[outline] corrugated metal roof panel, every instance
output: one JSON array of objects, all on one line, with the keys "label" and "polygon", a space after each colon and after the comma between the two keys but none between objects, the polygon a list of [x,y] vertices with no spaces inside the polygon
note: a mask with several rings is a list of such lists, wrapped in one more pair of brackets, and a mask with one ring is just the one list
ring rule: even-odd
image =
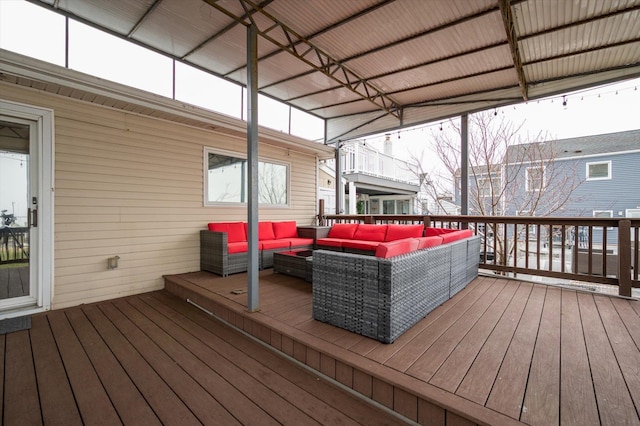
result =
[{"label": "corrugated metal roof panel", "polygon": [[501,22],[500,12],[487,14],[479,18],[477,23],[466,23],[450,27],[430,34],[426,36],[414,39],[393,47],[371,53],[359,58],[347,62],[348,67],[366,76],[375,76],[389,71],[456,55],[483,47],[506,41],[504,30],[494,30],[496,21]]},{"label": "corrugated metal roof panel", "polygon": [[77,16],[99,24],[115,32],[126,35],[144,15],[148,9],[152,6],[155,0],[114,0],[110,1],[94,0],[59,0],[57,7],[63,10],[69,11]]},{"label": "corrugated metal roof panel", "polygon": [[518,36],[522,37],[577,22],[591,19],[603,15],[640,5],[640,0],[619,0],[613,1],[591,0],[569,1],[547,0],[536,0],[520,2],[513,5],[513,12],[515,16],[515,23]]},{"label": "corrugated metal roof panel", "polygon": [[389,75],[379,79],[371,80],[373,84],[385,91],[393,93],[394,98],[396,91],[444,81],[511,66],[512,60],[508,45],[503,45],[491,49],[445,61],[437,62],[433,64]]},{"label": "corrugated metal roof panel", "polygon": [[627,65],[628,58],[633,57],[640,58],[640,41],[605,50],[598,50],[549,61],[544,61],[525,66],[525,72],[528,79],[535,81],[543,81],[560,78],[570,75],[578,75],[588,69],[592,69],[596,66],[602,69],[611,69]]},{"label": "corrugated metal roof panel", "polygon": [[[217,12],[210,6],[200,0],[163,0],[144,21],[132,35],[133,38],[149,45],[157,48],[176,56],[181,57],[206,40],[219,29],[231,23],[231,19]],[[191,31],[181,31],[184,27],[189,27]]]},{"label": "corrugated metal roof panel", "polygon": [[392,3],[355,20],[348,25],[339,27],[316,38],[313,42],[331,52],[339,59],[349,58],[368,49],[385,45],[455,21],[462,17],[469,16],[488,9],[497,7],[495,2],[490,0],[476,1],[471,2],[463,0],[435,0],[427,2],[420,0],[406,0]]},{"label": "corrugated metal roof panel", "polygon": [[[305,105],[309,108],[310,105],[313,113],[318,113],[314,110],[320,107],[323,114],[327,111],[323,106],[331,105],[340,103],[357,101],[357,100],[361,99],[358,95],[344,87],[340,87],[335,89],[312,95],[292,101],[292,104],[297,105]],[[362,101],[364,105],[368,104],[370,106],[364,110],[376,108],[373,104],[367,101]]]},{"label": "corrugated metal roof panel", "polygon": [[[269,13],[279,17],[283,23],[301,35],[306,36],[313,34],[331,25],[335,22],[344,20],[363,10],[375,5],[380,2],[376,0],[325,1],[278,0],[266,5],[265,10]],[[316,42],[312,38],[311,42]]]},{"label": "corrugated metal roof panel", "polygon": [[[481,93],[494,89],[518,86],[517,74],[511,69],[501,70],[480,76],[436,84],[424,89],[415,89],[393,95],[403,105],[439,99],[443,100],[471,93]],[[481,95],[484,97],[491,97],[488,95]]]},{"label": "corrugated metal roof panel", "polygon": [[640,10],[623,15],[618,15],[581,25],[573,26],[560,30],[551,32],[538,36],[528,37],[520,42],[523,59],[525,63],[561,55],[565,55],[574,52],[578,52],[636,39],[640,33]]}]

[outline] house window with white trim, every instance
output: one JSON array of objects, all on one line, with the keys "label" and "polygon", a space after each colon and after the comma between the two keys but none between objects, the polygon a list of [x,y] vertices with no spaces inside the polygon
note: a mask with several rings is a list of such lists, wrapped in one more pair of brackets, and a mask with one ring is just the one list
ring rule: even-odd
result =
[{"label": "house window with white trim", "polygon": [[640,208],[635,208],[637,209],[626,209],[625,216],[625,217],[630,218],[640,218]]},{"label": "house window with white trim", "polygon": [[586,180],[606,180],[611,179],[611,161],[605,161],[603,162],[590,162],[586,164]]},{"label": "house window with white trim", "polygon": [[545,170],[544,166],[526,167],[526,192],[540,191],[544,188],[545,178]]},{"label": "house window with white trim", "polygon": [[593,217],[596,218],[612,218],[613,216],[613,211],[611,210],[594,210],[593,213]]},{"label": "house window with white trim", "polygon": [[[248,203],[248,161],[243,155],[205,148],[204,163],[205,188],[204,205],[239,204]],[[259,160],[258,165],[258,200],[261,205],[284,206],[288,205],[289,195],[289,164]]]}]

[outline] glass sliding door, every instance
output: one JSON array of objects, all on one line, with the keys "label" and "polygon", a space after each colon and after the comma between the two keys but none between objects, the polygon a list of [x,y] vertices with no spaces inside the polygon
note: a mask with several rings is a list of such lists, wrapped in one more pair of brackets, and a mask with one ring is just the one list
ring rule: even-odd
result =
[{"label": "glass sliding door", "polygon": [[0,320],[28,315],[48,310],[51,306],[53,275],[53,202],[54,186],[53,175],[54,153],[54,117],[53,110],[22,104],[0,99]]},{"label": "glass sliding door", "polygon": [[16,118],[0,117],[0,311],[16,309],[22,306],[30,306],[36,303],[36,288],[31,279],[34,271],[32,261],[34,242],[34,235],[37,230],[37,197],[33,194],[37,193],[37,171],[32,168],[32,145],[35,139],[33,133],[37,123]]}]

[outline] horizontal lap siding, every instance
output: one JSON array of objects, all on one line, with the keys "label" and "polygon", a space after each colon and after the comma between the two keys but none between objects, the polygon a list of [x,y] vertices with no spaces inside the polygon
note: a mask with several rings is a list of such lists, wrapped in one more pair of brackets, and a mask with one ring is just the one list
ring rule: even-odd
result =
[{"label": "horizontal lap siding", "polygon": [[[53,307],[60,308],[163,288],[162,275],[199,270],[199,232],[209,221],[246,220],[246,207],[203,207],[203,146],[241,153],[245,152],[247,140],[165,121],[136,115],[10,85],[2,85],[2,99],[53,109],[55,118],[55,279]],[[312,224],[316,203],[316,157],[261,143],[259,150],[260,157],[290,164],[291,200],[289,208],[261,208],[260,220],[295,220],[304,225]],[[107,270],[107,257],[120,256],[118,270]]]}]

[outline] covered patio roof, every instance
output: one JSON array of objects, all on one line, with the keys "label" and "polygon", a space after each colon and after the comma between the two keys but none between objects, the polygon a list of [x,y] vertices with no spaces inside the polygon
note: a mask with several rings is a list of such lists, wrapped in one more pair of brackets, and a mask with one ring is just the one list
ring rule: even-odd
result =
[{"label": "covered patio roof", "polygon": [[640,76],[640,0],[605,1],[461,0],[361,0],[357,1],[235,0],[31,0],[36,3],[244,86],[247,80],[246,26],[254,23],[258,32],[258,86],[261,93],[326,120],[327,143],[419,124],[461,114],[548,96],[590,86]]}]

